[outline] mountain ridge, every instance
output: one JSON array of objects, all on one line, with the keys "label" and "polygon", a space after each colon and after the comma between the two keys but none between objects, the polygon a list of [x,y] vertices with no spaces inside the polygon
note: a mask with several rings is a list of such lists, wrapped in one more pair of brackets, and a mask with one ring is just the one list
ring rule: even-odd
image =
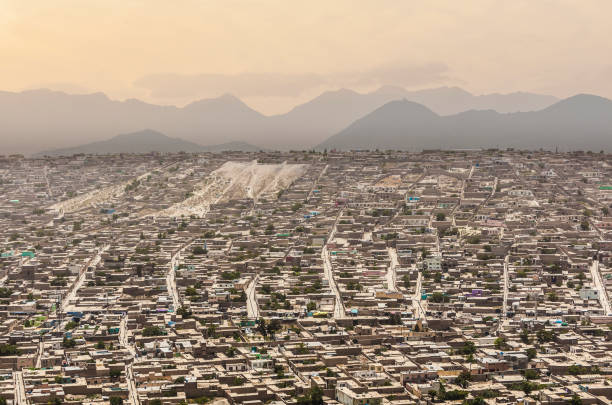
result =
[{"label": "mountain ridge", "polygon": [[159,152],[166,153],[189,152],[218,152],[227,150],[244,151],[257,151],[262,149],[258,147],[247,143],[237,142],[230,142],[222,144],[210,145],[201,145],[178,138],[169,137],[157,131],[150,129],[143,130],[130,133],[120,134],[106,140],[98,141],[73,147],[50,150],[37,153],[35,156],[67,156],[77,154],[106,154],[129,153],[140,153]]},{"label": "mountain ridge", "polygon": [[[76,95],[46,89],[30,90],[18,93],[0,92],[0,135],[9,140],[3,146],[5,153],[20,152],[30,154],[45,150],[70,147],[103,140],[120,133],[131,133],[146,128],[152,128],[165,134],[202,145],[232,142],[244,142],[271,149],[304,149],[321,142],[340,131],[359,118],[390,101],[400,98],[408,98],[426,105],[439,113],[452,109],[465,110],[483,103],[481,98],[459,88],[437,88],[411,92],[400,87],[384,86],[372,92],[362,93],[347,89],[342,89],[325,92],[309,101],[301,104],[282,114],[265,115],[253,109],[238,98],[228,93],[216,98],[197,100],[182,107],[153,104],[136,99],[114,100],[102,92]],[[550,105],[555,97],[535,95],[533,100],[524,104],[528,107]],[[524,109],[512,99],[499,109]],[[464,94],[460,99],[448,96],[456,93]]]},{"label": "mountain ridge", "polygon": [[441,116],[423,106],[417,107],[415,103],[404,100],[390,102],[369,114],[357,120],[341,131],[316,146],[316,149],[396,149],[411,150],[434,149],[509,147],[531,149],[561,147],[565,149],[612,150],[612,101],[596,95],[581,94],[560,101],[540,111],[508,113],[502,114],[492,110],[471,110],[448,116]]}]

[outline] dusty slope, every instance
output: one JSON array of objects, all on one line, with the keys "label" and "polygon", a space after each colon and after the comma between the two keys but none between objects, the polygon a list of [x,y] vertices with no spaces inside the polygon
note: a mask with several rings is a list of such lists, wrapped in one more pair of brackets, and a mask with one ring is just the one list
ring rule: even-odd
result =
[{"label": "dusty slope", "polygon": [[303,175],[307,169],[309,165],[297,164],[259,164],[255,161],[249,162],[240,162],[228,161],[211,173],[209,177],[200,184],[193,196],[158,213],[158,216],[168,216],[175,217],[183,215],[187,216],[191,215],[204,216],[208,211],[211,205],[220,202],[236,199],[249,198],[255,200],[264,196],[269,199],[276,198],[278,191],[285,189],[296,179]]}]

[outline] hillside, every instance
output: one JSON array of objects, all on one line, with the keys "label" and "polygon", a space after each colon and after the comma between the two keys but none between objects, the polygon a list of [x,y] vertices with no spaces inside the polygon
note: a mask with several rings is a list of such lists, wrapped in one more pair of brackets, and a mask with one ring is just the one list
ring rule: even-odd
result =
[{"label": "hillside", "polygon": [[502,114],[491,110],[471,111],[442,117],[421,105],[406,100],[390,102],[357,121],[316,147],[319,149],[399,149],[408,150],[466,148],[512,147],[534,149],[559,147],[564,150],[586,149],[595,150],[611,150],[610,139],[612,139],[612,101],[601,97],[590,95],[578,95],[558,102],[540,111]]},{"label": "hillside", "polygon": [[41,152],[37,155],[60,156],[64,156],[83,153],[88,154],[142,153],[154,152],[165,152],[169,153],[184,152],[219,152],[228,150],[245,151],[256,151],[261,149],[245,143],[237,142],[207,146],[203,146],[192,142],[177,138],[172,138],[153,130],[144,130],[126,134],[121,134],[107,140],[95,142],[74,147]]},{"label": "hillside", "polygon": [[272,149],[302,149],[312,147],[345,128],[353,122],[389,102],[403,98],[421,103],[441,115],[473,109],[489,108],[502,112],[525,111],[546,107],[555,101],[554,97],[520,93],[501,95],[475,96],[461,89],[444,87],[413,92],[397,87],[386,86],[370,93],[363,94],[344,89],[327,92],[282,114],[266,116],[254,110],[237,98],[228,94],[215,98],[200,100],[183,107],[155,105],[132,99],[124,101],[112,100],[102,93],[74,95],[48,90],[34,90],[17,93],[0,92],[0,135],[6,140],[3,146],[3,153],[19,152],[28,154],[103,141],[117,134],[131,133],[147,127],[168,135],[201,145],[223,144],[229,142],[242,142]]}]

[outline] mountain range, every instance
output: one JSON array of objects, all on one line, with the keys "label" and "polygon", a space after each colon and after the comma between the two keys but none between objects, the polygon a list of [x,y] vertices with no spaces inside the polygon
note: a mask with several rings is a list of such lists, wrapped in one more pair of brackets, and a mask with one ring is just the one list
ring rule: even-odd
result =
[{"label": "mountain range", "polygon": [[230,142],[222,144],[203,146],[196,143],[177,138],[171,138],[157,131],[147,129],[140,131],[118,135],[107,140],[94,142],[87,144],[67,148],[44,151],[36,154],[35,156],[68,156],[76,154],[102,154],[135,153],[163,152],[167,153],[188,152],[211,152],[234,151],[255,152],[262,149],[244,142]]},{"label": "mountain range", "polygon": [[551,149],[559,147],[563,150],[612,150],[612,101],[598,96],[580,94],[560,101],[542,110],[529,112],[501,113],[491,110],[473,110],[451,115],[443,116],[420,104],[406,100],[393,101],[386,104],[356,121],[343,130],[318,145],[317,149],[393,149],[408,150],[507,147],[526,149],[546,148]]},{"label": "mountain range", "polygon": [[297,106],[286,113],[268,116],[259,113],[234,96],[227,94],[217,98],[196,101],[183,107],[156,105],[133,99],[122,101],[111,100],[103,93],[76,95],[42,89],[19,92],[0,92],[0,135],[4,142],[3,153],[19,152],[29,154],[60,148],[68,148],[106,140],[118,134],[132,133],[147,128],[199,145],[225,144],[229,142],[241,142],[269,149],[304,149],[323,142],[367,114],[394,100],[405,99],[425,105],[432,111],[440,115],[456,114],[468,110],[491,109],[501,113],[538,110],[559,101],[554,97],[528,93],[496,94],[477,96],[456,87],[446,87],[409,92],[403,88],[387,86],[366,94],[344,89],[326,92],[306,103]]}]

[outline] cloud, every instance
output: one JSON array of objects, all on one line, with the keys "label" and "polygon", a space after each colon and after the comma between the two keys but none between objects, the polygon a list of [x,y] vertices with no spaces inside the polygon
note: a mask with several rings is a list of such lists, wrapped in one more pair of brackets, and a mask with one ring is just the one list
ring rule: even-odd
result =
[{"label": "cloud", "polygon": [[406,87],[410,87],[426,85],[432,85],[452,82],[456,84],[459,80],[451,77],[449,67],[443,63],[429,63],[421,65],[389,64],[360,72],[350,73],[342,73],[336,77],[337,81],[344,82],[346,86],[368,86],[391,85]]},{"label": "cloud", "polygon": [[257,97],[261,96],[278,97],[297,97],[306,89],[319,86],[325,84],[325,78],[315,74],[303,74],[291,75],[275,73],[245,73],[233,75],[221,74],[209,74],[185,75],[168,73],[170,74],[157,74],[149,75],[135,81],[134,86],[149,90],[153,98],[178,98],[219,95],[225,93],[230,93],[244,97]]},{"label": "cloud", "polygon": [[539,80],[540,86],[532,86],[536,91],[559,95],[562,97],[567,97],[581,93],[589,93],[612,98],[612,65],[607,65],[600,68],[589,66],[579,69],[575,69],[569,72],[554,72],[557,74],[552,77],[535,77]]},{"label": "cloud", "polygon": [[42,82],[32,85],[28,86],[23,90],[33,90],[42,88],[57,91],[63,92],[71,94],[87,94],[92,93],[92,90],[86,87],[79,84],[68,82]]},{"label": "cloud", "polygon": [[181,99],[216,96],[226,93],[230,93],[240,97],[282,97],[295,98],[313,89],[342,87],[359,88],[393,85],[407,87],[446,84],[457,84],[461,81],[450,76],[448,65],[441,63],[429,63],[419,65],[397,64],[389,64],[359,71],[349,71],[326,74],[307,73],[303,74],[261,73],[248,72],[237,74],[223,74],[211,73],[188,75],[171,73],[147,75],[135,81],[133,85],[148,92],[153,99]]}]

